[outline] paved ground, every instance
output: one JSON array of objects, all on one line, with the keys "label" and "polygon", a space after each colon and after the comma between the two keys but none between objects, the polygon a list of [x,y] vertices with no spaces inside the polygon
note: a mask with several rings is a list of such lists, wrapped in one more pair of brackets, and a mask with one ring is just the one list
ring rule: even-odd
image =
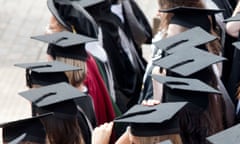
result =
[{"label": "paved ground", "polygon": [[[14,66],[15,63],[29,62],[44,61],[45,59],[46,44],[30,39],[30,36],[36,35],[43,34],[44,30],[49,18],[50,14],[47,8],[46,4],[46,0],[0,0],[1,9],[0,10],[0,107],[0,123],[15,120],[22,118],[29,117],[30,115],[30,106],[28,101],[18,95],[18,92],[28,89],[25,86],[25,71],[22,69]],[[151,22],[151,20],[156,10],[156,1],[154,4],[152,1],[144,0],[136,0],[147,14]],[[149,46],[144,46],[144,54],[147,59],[149,56]],[[2,143],[1,138],[0,139],[0,143]],[[1,130],[0,132],[0,138],[1,136]]]}]

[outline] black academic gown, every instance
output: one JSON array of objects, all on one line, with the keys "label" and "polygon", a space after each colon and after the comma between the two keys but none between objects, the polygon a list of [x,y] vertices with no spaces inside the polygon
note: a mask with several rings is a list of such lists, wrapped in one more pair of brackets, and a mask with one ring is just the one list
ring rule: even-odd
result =
[{"label": "black academic gown", "polygon": [[120,27],[123,31],[124,30],[124,26],[121,22],[119,18],[115,15],[111,13],[109,13],[98,19],[98,22],[102,30],[103,40],[103,47],[106,51],[109,58],[110,63],[112,70],[115,83],[117,102],[121,110],[124,111],[128,108],[137,103],[139,95],[140,95],[142,79],[143,77],[143,72],[144,70],[136,60],[135,63],[135,69],[133,66],[123,48],[121,44],[121,39],[118,31]]}]

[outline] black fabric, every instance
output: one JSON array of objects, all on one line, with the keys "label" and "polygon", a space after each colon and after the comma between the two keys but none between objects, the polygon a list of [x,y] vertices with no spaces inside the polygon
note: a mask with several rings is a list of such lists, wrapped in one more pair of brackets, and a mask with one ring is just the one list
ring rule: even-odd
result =
[{"label": "black fabric", "polygon": [[202,28],[206,31],[210,31],[210,20],[209,20],[207,15],[203,15],[191,14],[186,15],[184,14],[175,14],[172,18],[170,23],[173,24],[178,24],[183,26],[187,28],[192,28],[196,26],[200,26]]},{"label": "black fabric", "polygon": [[[185,101],[191,102],[191,103],[204,109],[206,109],[208,106],[208,98],[209,94],[207,93],[193,92],[189,92],[182,90],[172,90],[164,86],[164,101],[166,102]],[[207,84],[211,84],[215,82],[215,79],[212,68],[210,67],[209,67],[202,70],[187,77],[188,78],[192,78],[200,80],[205,83]],[[168,71],[167,70],[167,75],[177,77],[183,77],[179,75]]]},{"label": "black fabric", "polygon": [[227,84],[228,91],[230,96],[234,103],[235,101],[236,103],[237,90],[239,86],[240,82],[240,48],[235,48],[234,51],[233,59],[232,63],[231,72],[229,77],[228,86]]},{"label": "black fabric", "polygon": [[83,99],[79,98],[74,99],[75,102],[77,106],[81,107],[82,109],[85,113],[87,117],[91,123],[93,128],[95,128],[97,126],[97,122],[95,114],[95,112],[92,100],[90,96],[87,96],[87,97]]},{"label": "black fabric", "polygon": [[81,129],[82,134],[85,144],[91,144],[91,130],[89,126],[85,116],[84,116],[82,112],[78,111],[77,117],[78,119],[78,123]]},{"label": "black fabric", "polygon": [[124,51],[121,45],[120,38],[118,34],[118,29],[121,28],[123,29],[124,27],[121,22],[119,18],[113,14],[109,13],[108,13],[103,16],[98,18],[98,22],[102,29],[103,39],[103,47],[106,51],[109,58],[110,63],[112,70],[115,83],[115,87],[116,91],[120,91],[121,94],[125,95],[125,97],[130,99],[127,105],[128,108],[137,103],[139,95],[141,90],[141,86],[143,74],[144,69],[140,69],[139,64],[136,64],[137,69],[133,68],[133,67],[127,55]]},{"label": "black fabric", "polygon": [[[129,30],[131,31],[131,35],[135,38],[135,35],[140,33],[141,31],[144,35],[145,39],[144,43],[148,44],[152,44],[151,43],[153,36],[151,27],[146,17],[138,5],[134,0],[126,0],[122,2],[123,4],[123,8],[125,16],[125,20],[128,25]],[[124,7],[126,3],[129,4],[132,10],[134,18],[136,18],[137,21],[134,22],[136,22],[135,24],[130,22],[132,18],[131,19],[130,15],[126,15],[126,11],[130,11]],[[138,33],[134,33],[133,27],[137,27],[138,24],[138,28],[139,32]],[[135,40],[137,39],[132,39],[134,40],[137,45],[139,43]],[[134,24],[132,27],[131,24]]]},{"label": "black fabric", "polygon": [[67,48],[63,48],[52,44],[49,44],[47,50],[47,54],[51,55],[55,60],[56,58],[56,56],[61,57],[73,59],[77,59],[79,60],[86,61],[86,60],[88,57],[88,55],[85,49],[85,45],[77,46],[72,46]]},{"label": "black fabric", "polygon": [[236,5],[236,1],[235,3],[234,0],[213,0],[216,5],[221,9],[225,9],[225,11],[223,13],[224,18],[227,18],[231,16],[233,11],[232,6],[232,5]]},{"label": "black fabric", "polygon": [[[68,29],[72,30],[72,26],[75,28],[76,32],[91,37],[97,38],[98,32],[97,26],[95,21],[93,19],[83,8],[79,7],[75,7],[72,5],[71,4],[57,3],[56,0],[52,0],[54,1],[54,6],[56,6],[52,8],[55,8],[57,10],[58,14],[62,20],[63,21],[66,23]],[[50,9],[51,12],[51,6],[49,9]],[[54,16],[54,13],[53,14]]]}]

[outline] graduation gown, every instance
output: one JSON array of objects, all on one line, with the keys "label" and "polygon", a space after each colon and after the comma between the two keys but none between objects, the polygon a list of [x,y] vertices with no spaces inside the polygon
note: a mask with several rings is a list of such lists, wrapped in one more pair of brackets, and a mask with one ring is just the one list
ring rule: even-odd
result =
[{"label": "graduation gown", "polygon": [[114,109],[113,108],[110,97],[107,90],[106,86],[104,83],[98,70],[98,68],[94,59],[90,54],[86,62],[87,66],[87,74],[84,83],[87,87],[89,92],[89,95],[92,97],[95,110],[96,114],[97,122],[98,125],[103,124],[103,123],[112,121],[115,117]]}]

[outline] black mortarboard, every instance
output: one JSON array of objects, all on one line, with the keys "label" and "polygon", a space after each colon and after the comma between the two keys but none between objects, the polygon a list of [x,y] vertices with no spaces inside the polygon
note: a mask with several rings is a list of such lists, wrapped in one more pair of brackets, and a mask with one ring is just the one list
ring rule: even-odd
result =
[{"label": "black mortarboard", "polygon": [[96,5],[97,4],[107,1],[105,0],[71,0],[72,2],[76,2],[77,3],[81,6],[85,8]]},{"label": "black mortarboard", "polygon": [[223,21],[225,22],[238,21],[240,21],[240,13],[237,13],[236,15],[226,19]]},{"label": "black mortarboard", "polygon": [[209,31],[210,31],[211,26],[210,28],[211,23],[208,18],[209,14],[212,18],[212,23],[214,28],[216,25],[216,21],[215,14],[218,13],[225,11],[222,9],[209,9],[193,7],[189,7],[179,6],[181,7],[176,7],[168,9],[164,9],[158,10],[162,12],[167,12],[174,13],[174,15],[170,23],[179,24],[185,27],[190,28],[194,27],[195,26],[201,26],[204,30]]},{"label": "black mortarboard", "polygon": [[179,111],[188,103],[186,102],[178,102],[176,103],[164,103],[157,105],[149,107],[141,105],[136,105],[129,109],[126,113],[119,117],[114,120],[115,123],[126,123],[130,124],[131,128],[131,133],[136,136],[157,136],[171,134],[179,133],[179,131],[178,120],[176,116]]},{"label": "black mortarboard", "polygon": [[70,118],[75,117],[78,111],[74,101],[74,99],[82,97],[83,99],[86,95],[82,93],[77,89],[66,83],[60,83],[52,85],[51,85],[35,89],[31,89],[28,91],[18,93],[39,108],[39,113],[52,112],[54,112],[56,116],[67,119]]},{"label": "black mortarboard", "polygon": [[96,39],[92,38],[82,35],[72,33],[67,31],[63,31],[63,32],[54,33],[54,34],[43,35],[31,37],[31,38],[48,43],[54,45],[51,49],[51,53],[53,57],[57,56],[75,59],[86,60],[87,56],[87,53],[85,49],[85,45],[84,44],[89,42],[96,41]]},{"label": "black mortarboard", "polygon": [[179,6],[181,7],[177,7],[166,9],[161,9],[158,11],[163,12],[170,12],[176,14],[195,14],[202,15],[200,14],[209,15],[213,15],[217,13],[219,13],[225,11],[222,9],[209,9],[201,8],[193,7],[189,7]]},{"label": "black mortarboard", "polygon": [[[71,0],[48,0],[47,3],[48,7],[51,12],[55,17],[59,23],[65,27],[66,29],[70,31],[76,30],[76,32],[80,34],[87,35],[87,36],[97,38],[98,34],[98,27],[96,23],[92,17],[87,13],[87,11],[78,4],[78,0],[75,1]],[[91,1],[87,1],[83,3],[87,3],[86,4]],[[82,0],[81,1],[79,0],[80,4],[82,1]]]},{"label": "black mortarboard", "polygon": [[235,47],[236,48],[240,50],[240,42],[238,41],[236,42],[233,43],[233,44]]},{"label": "black mortarboard", "polygon": [[166,68],[166,69],[181,75],[184,76],[188,76],[201,70],[211,65],[212,64],[225,60],[225,58],[210,53],[199,49],[198,48],[190,47],[189,48],[185,47],[187,48],[182,48],[181,52],[180,50],[162,58],[154,60],[153,63],[153,64],[161,67]]},{"label": "black mortarboard", "polygon": [[3,141],[4,143],[13,144],[17,144],[25,141],[39,143],[45,143],[46,137],[46,135],[44,127],[41,122],[40,119],[48,116],[54,114],[52,113],[46,113],[48,114],[40,115],[35,117],[24,119],[19,120],[11,122],[3,123],[5,124],[0,124],[0,127],[3,128]]},{"label": "black mortarboard", "polygon": [[181,50],[182,47],[192,47],[199,46],[203,44],[205,44],[216,39],[216,37],[207,32],[200,27],[195,27],[180,33],[174,36],[167,38],[161,40],[154,43],[158,49],[160,49],[166,52],[167,53],[172,53],[177,50]]},{"label": "black mortarboard", "polygon": [[180,78],[168,76],[152,75],[153,78],[157,81],[164,84],[171,89],[176,90],[182,90],[191,91],[207,93],[212,93],[219,94],[221,93],[217,90],[209,86],[201,81],[197,79],[185,78]]},{"label": "black mortarboard", "polygon": [[68,84],[68,79],[64,72],[71,71],[80,70],[80,68],[60,62],[56,61],[51,61],[53,62],[44,62],[30,63],[16,64],[14,65],[25,69],[26,69],[26,76],[27,86],[32,87],[33,84],[44,86],[61,82],[67,82]]},{"label": "black mortarboard", "polygon": [[239,124],[237,125],[236,125],[232,127],[220,132],[209,137],[207,137],[207,140],[212,144],[239,144],[240,140],[240,124]]}]

